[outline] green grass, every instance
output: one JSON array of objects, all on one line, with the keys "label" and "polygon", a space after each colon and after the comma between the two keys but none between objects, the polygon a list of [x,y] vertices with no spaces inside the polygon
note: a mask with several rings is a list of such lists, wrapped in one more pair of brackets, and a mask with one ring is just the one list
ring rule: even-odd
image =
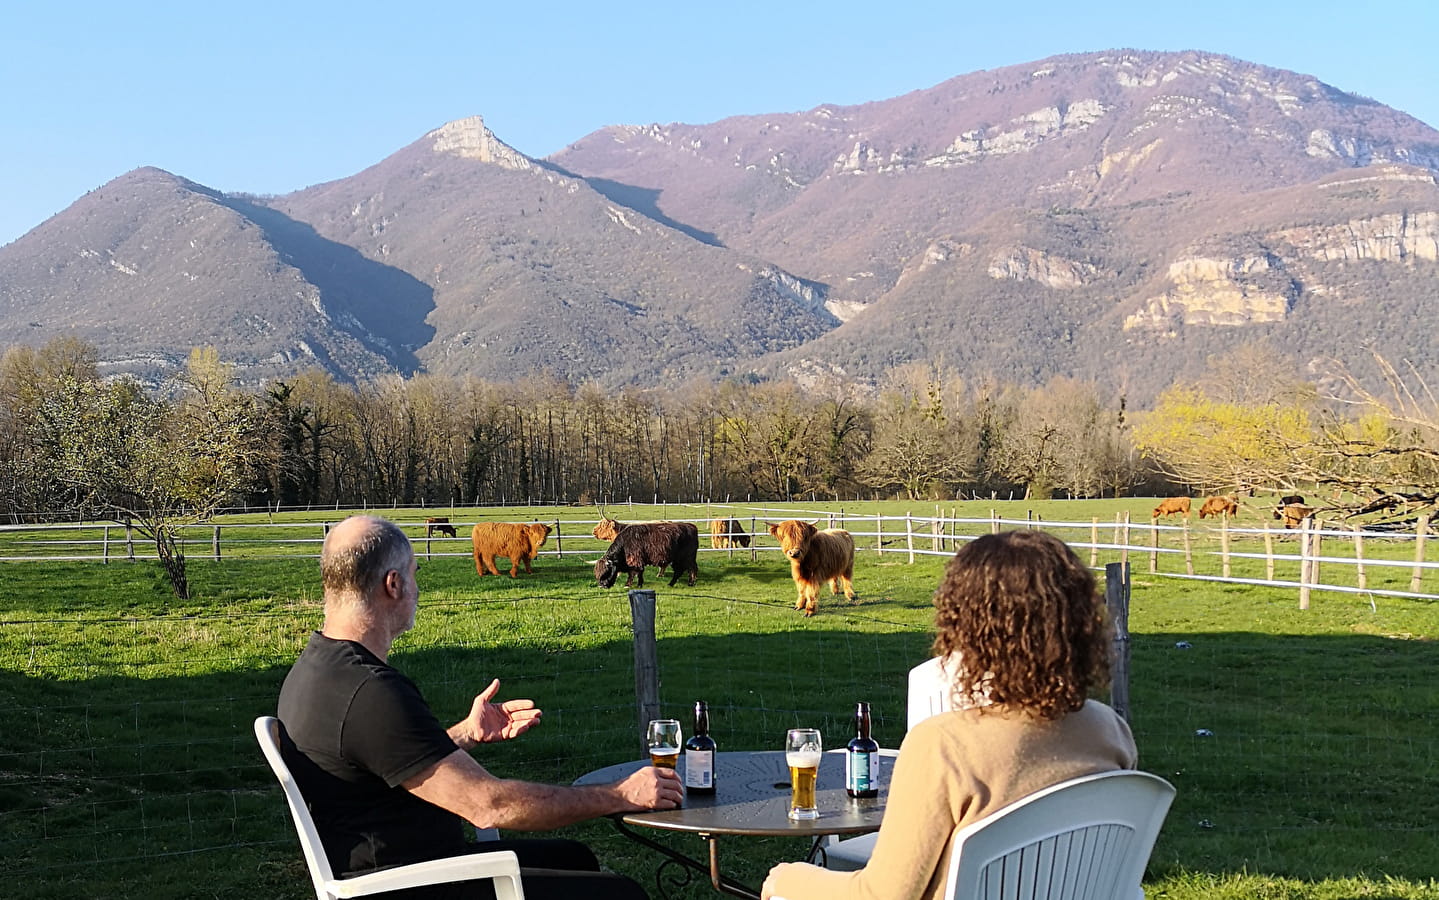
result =
[{"label": "green grass", "polygon": [[[280,680],[321,616],[314,544],[286,557],[226,550],[221,561],[192,558],[193,600],[176,602],[156,565],[145,562],[4,564],[5,601],[0,613],[0,881],[14,897],[308,896],[307,879],[283,804],[249,731],[254,716],[271,712]],[[1439,615],[1432,601],[1316,592],[1311,610],[1299,611],[1294,590],[1154,577],[1133,557],[1131,713],[1144,767],[1171,780],[1180,791],[1153,857],[1147,887],[1152,898],[1439,898],[1439,845],[1431,799],[1439,769]],[[665,711],[685,720],[694,699],[707,699],[721,749],[771,746],[791,724],[815,724],[832,736],[844,733],[855,699],[874,703],[876,738],[897,747],[904,729],[904,671],[927,655],[930,598],[945,558],[874,552],[871,538],[859,538],[855,602],[822,599],[818,618],[796,615],[787,569],[772,555],[703,553],[699,585],[671,589],[658,578],[661,696]],[[417,629],[398,641],[392,659],[416,679],[442,718],[458,718],[489,677],[501,677],[503,696],[533,696],[546,711],[545,725],[516,742],[484,749],[482,762],[503,774],[561,782],[638,753],[628,607],[623,590],[595,588],[588,568],[598,544],[566,537],[564,558],[542,557],[533,576],[478,578],[467,556],[437,556],[421,563],[423,598]],[[1149,513],[1150,500],[1007,505],[1004,516],[1081,523],[1100,517],[1102,542],[1112,537],[1115,512]],[[653,889],[654,858],[599,821],[565,830],[593,844],[607,864]],[[756,885],[769,865],[804,852],[791,841],[726,841],[725,866]],[[593,509],[485,511],[508,520],[594,521]],[[705,517],[710,509],[673,507],[610,510],[622,519]],[[285,513],[277,526],[317,538],[319,517]],[[395,510],[384,513],[410,523],[435,512],[463,522],[473,511]],[[965,504],[960,514],[981,517],[1002,504]],[[677,835],[665,839],[697,854],[698,839]],[[672,895],[714,897],[698,882]],[[903,515],[903,505],[879,505],[880,513]]]}]

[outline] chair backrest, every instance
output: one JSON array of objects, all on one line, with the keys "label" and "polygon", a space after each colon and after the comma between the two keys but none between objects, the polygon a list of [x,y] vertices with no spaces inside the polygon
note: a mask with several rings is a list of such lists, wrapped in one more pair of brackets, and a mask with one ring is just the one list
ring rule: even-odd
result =
[{"label": "chair backrest", "polygon": [[1132,900],[1143,895],[1140,883],[1153,847],[1176,790],[1166,780],[1144,772],[1121,770],[1080,777],[1044,789],[957,831],[949,861],[946,894],[949,899],[983,897],[989,900]]},{"label": "chair backrest", "polygon": [[281,753],[283,726],[276,717],[264,716],[256,719],[254,725],[256,737],[284,792],[311,876],[318,900],[329,900],[332,896],[324,886],[333,879],[333,874],[311,814]]},{"label": "chair backrest", "polygon": [[945,670],[943,657],[934,657],[910,669],[908,680],[907,713],[907,730],[912,728],[920,721],[936,714],[952,709],[952,698],[951,689],[953,676]]}]

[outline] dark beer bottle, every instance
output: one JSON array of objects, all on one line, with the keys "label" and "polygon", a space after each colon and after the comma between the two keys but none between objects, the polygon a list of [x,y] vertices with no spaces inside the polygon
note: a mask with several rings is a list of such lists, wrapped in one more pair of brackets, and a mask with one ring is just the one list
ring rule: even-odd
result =
[{"label": "dark beer bottle", "polygon": [[869,703],[861,701],[857,704],[856,717],[856,736],[848,742],[846,756],[846,790],[849,797],[856,798],[876,798],[879,794],[879,744],[871,738],[871,720]]},{"label": "dark beer bottle", "polygon": [[695,702],[695,727],[691,736],[684,744],[685,768],[684,784],[687,793],[699,795],[715,794],[716,787],[716,742],[709,736],[709,718],[706,701]]}]

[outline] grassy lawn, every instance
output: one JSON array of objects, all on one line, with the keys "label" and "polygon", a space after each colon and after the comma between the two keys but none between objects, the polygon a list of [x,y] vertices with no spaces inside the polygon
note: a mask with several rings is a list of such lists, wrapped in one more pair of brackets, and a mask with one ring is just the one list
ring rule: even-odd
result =
[{"label": "grassy lawn", "polygon": [[[5,563],[0,636],[0,894],[21,897],[306,897],[309,885],[288,818],[249,729],[254,716],[272,712],[280,680],[320,617],[316,542],[327,513],[227,517],[220,561],[209,560],[209,537],[191,553],[194,600],[176,602],[154,563],[111,561]],[[1439,772],[1439,614],[1428,600],[1321,592],[1300,612],[1296,590],[1149,576],[1146,559],[1133,555],[1131,714],[1143,765],[1180,789],[1145,881],[1151,898],[1439,898],[1439,830],[1430,797]],[[872,701],[878,741],[897,747],[904,729],[904,672],[927,655],[930,602],[945,557],[908,555],[885,521],[885,536],[857,536],[856,602],[821,598],[820,616],[807,621],[795,613],[787,567],[772,553],[702,553],[700,582],[692,589],[657,580],[661,698],[667,712],[686,721],[694,699],[706,698],[721,750],[775,746],[787,727],[814,724],[835,737],[846,732],[855,700]],[[599,545],[587,537],[592,508],[482,510],[487,520],[563,520],[564,556],[541,556],[534,576],[477,578],[464,539],[432,541],[421,571],[422,604],[416,629],[397,643],[392,660],[416,679],[442,718],[458,718],[489,677],[501,677],[503,696],[533,696],[546,711],[545,725],[514,743],[484,749],[481,761],[502,774],[561,782],[638,753],[628,609],[624,591],[595,588],[589,568]],[[1097,517],[1101,544],[1112,540],[1116,514],[1147,522],[1153,500],[945,504],[962,516],[1077,523],[1055,533],[1086,543]],[[566,830],[595,846],[605,863],[653,888],[655,859],[599,821]],[[792,841],[755,839],[725,844],[726,867],[756,885],[769,864],[804,853]],[[611,508],[620,520],[733,514],[748,526],[751,515],[722,507]],[[902,515],[904,504],[805,504],[802,512]],[[1413,560],[1412,540],[1365,545],[1366,559]],[[384,510],[402,523],[437,514],[473,523],[477,510]],[[1410,584],[1406,567],[1369,572],[1370,587]],[[1196,520],[1190,534],[1196,551],[1217,551],[1217,537]],[[0,534],[0,555],[11,556],[34,532]],[[1264,577],[1263,559],[1234,559],[1235,575]],[[1258,534],[1236,538],[1231,549],[1263,552]],[[707,884],[691,883],[671,896],[714,897]],[[678,835],[664,839],[698,854],[698,839]],[[1294,580],[1298,563],[1280,562],[1275,577]],[[1217,575],[1218,558],[1199,556],[1197,569]],[[1325,563],[1325,581],[1355,574]],[[1180,548],[1180,532],[1165,532],[1164,547]],[[1183,562],[1166,557],[1161,570],[1183,572]],[[915,516],[933,516],[933,504],[911,506]],[[1249,509],[1239,526],[1266,524]],[[1119,551],[1103,549],[1097,562],[1113,562]],[[857,535],[877,529],[849,519]]]}]

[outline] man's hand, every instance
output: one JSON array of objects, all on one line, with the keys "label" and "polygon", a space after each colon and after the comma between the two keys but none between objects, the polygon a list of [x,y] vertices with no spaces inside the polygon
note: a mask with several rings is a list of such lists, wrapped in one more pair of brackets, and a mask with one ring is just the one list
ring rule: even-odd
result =
[{"label": "man's hand", "polygon": [[630,811],[653,809],[672,809],[680,806],[684,795],[682,783],[677,773],[671,769],[653,766],[645,766],[614,785],[623,801],[630,804]]},{"label": "man's hand", "polygon": [[530,699],[511,700],[498,704],[491,702],[499,689],[500,681],[496,679],[481,693],[475,697],[469,716],[449,729],[450,736],[463,749],[469,749],[477,744],[510,739],[518,736],[539,723],[542,713]]}]

